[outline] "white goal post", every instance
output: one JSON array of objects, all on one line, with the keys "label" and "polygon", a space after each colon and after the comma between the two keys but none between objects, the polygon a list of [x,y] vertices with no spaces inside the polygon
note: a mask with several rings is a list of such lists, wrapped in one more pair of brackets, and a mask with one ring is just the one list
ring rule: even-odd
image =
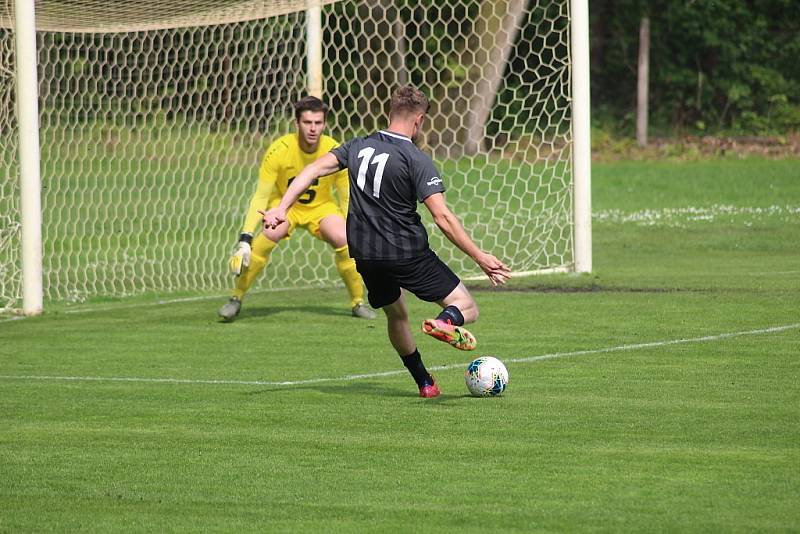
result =
[{"label": "white goal post", "polygon": [[[257,181],[258,164],[269,141],[293,129],[292,103],[305,94],[319,95],[332,106],[327,132],[341,141],[385,126],[387,98],[395,86],[410,82],[427,93],[433,103],[423,143],[446,179],[448,202],[480,245],[510,263],[516,273],[587,272],[592,270],[590,173],[588,0],[179,0],[63,1],[5,0],[0,3],[0,310],[38,314],[47,300],[77,302],[96,297],[120,297],[144,293],[224,293],[233,285],[225,265]],[[328,247],[301,231],[277,248],[269,268],[256,287],[326,286],[340,283]],[[464,278],[479,277],[480,272],[426,220],[433,248]]]}]

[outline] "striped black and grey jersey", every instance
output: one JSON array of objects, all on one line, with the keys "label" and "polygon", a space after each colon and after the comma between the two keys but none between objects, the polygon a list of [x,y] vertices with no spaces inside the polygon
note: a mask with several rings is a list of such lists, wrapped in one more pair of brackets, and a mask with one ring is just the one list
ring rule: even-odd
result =
[{"label": "striped black and grey jersey", "polygon": [[429,196],[446,190],[430,157],[417,148],[409,137],[386,131],[380,131],[366,137],[355,138],[331,151],[339,162],[340,168],[348,168],[350,187],[350,200],[347,221],[347,239],[351,256],[358,259],[381,260],[409,259],[422,255],[429,247],[427,233],[416,210],[418,202],[422,202]]}]

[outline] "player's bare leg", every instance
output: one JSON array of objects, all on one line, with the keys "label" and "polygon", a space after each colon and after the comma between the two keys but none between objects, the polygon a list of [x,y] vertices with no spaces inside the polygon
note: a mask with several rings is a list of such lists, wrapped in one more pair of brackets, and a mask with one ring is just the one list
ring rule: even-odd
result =
[{"label": "player's bare leg", "polygon": [[459,283],[457,287],[448,295],[437,303],[444,309],[450,306],[455,306],[459,310],[463,317],[464,324],[469,324],[476,321],[479,315],[478,307],[476,302],[463,283]]},{"label": "player's bare leg", "polygon": [[403,294],[393,303],[382,308],[387,317],[387,326],[389,341],[400,356],[409,354],[416,350],[416,344],[411,330],[407,307],[405,301]]},{"label": "player's bare leg", "polygon": [[280,240],[286,237],[289,231],[289,223],[285,222],[274,229],[269,230],[257,235],[253,238],[251,259],[249,265],[243,269],[240,275],[236,277],[235,287],[231,297],[218,311],[218,315],[225,321],[232,321],[240,312],[244,296],[255,281],[260,272],[268,265],[272,251],[277,245]]},{"label": "player's bare leg", "polygon": [[350,256],[346,236],[346,227],[344,218],[339,215],[329,215],[321,220],[319,224],[320,235],[334,250],[334,262],[350,296],[351,313],[354,317],[372,320],[376,318],[376,313],[364,303],[364,291],[361,277],[357,271],[355,262]]},{"label": "player's bare leg", "polygon": [[417,384],[421,397],[430,398],[438,396],[440,391],[434,379],[427,371],[422,361],[413,338],[407,308],[402,292],[400,296],[394,303],[382,307],[387,317],[387,328],[390,341]]},{"label": "player's bare leg", "polygon": [[476,321],[479,315],[476,302],[464,285],[460,283],[447,297],[438,302],[444,310],[434,319],[426,319],[421,327],[423,332],[460,350],[475,350],[477,343],[476,339],[463,325]]}]

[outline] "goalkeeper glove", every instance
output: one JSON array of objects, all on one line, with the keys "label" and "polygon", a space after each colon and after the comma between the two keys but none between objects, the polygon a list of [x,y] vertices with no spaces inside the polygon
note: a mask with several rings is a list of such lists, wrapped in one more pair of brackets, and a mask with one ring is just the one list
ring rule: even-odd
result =
[{"label": "goalkeeper glove", "polygon": [[238,277],[241,273],[243,268],[247,267],[250,264],[252,235],[248,233],[241,233],[239,241],[229,261],[229,266],[232,273]]}]

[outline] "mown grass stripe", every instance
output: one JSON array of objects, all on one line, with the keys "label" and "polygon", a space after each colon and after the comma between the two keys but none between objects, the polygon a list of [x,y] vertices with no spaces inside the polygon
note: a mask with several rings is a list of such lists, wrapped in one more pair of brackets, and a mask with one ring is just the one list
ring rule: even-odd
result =
[{"label": "mown grass stripe", "polygon": [[[392,376],[406,374],[406,369],[389,371],[291,381],[230,380],[218,379],[190,379],[168,378],[123,377],[61,376],[39,375],[0,375],[0,379],[8,380],[73,381],[100,382],[123,382],[165,384],[208,385],[284,386],[294,386],[328,382],[351,381]],[[528,357],[502,359],[507,363],[528,363],[567,357],[583,356],[652,348],[683,344],[709,342],[750,335],[774,334],[800,328],[800,323],[790,324],[746,331],[730,332],[697,337],[639,343],[576,351],[552,353]],[[442,371],[454,369],[461,369],[468,364],[466,362],[428,367],[432,371]]]}]

